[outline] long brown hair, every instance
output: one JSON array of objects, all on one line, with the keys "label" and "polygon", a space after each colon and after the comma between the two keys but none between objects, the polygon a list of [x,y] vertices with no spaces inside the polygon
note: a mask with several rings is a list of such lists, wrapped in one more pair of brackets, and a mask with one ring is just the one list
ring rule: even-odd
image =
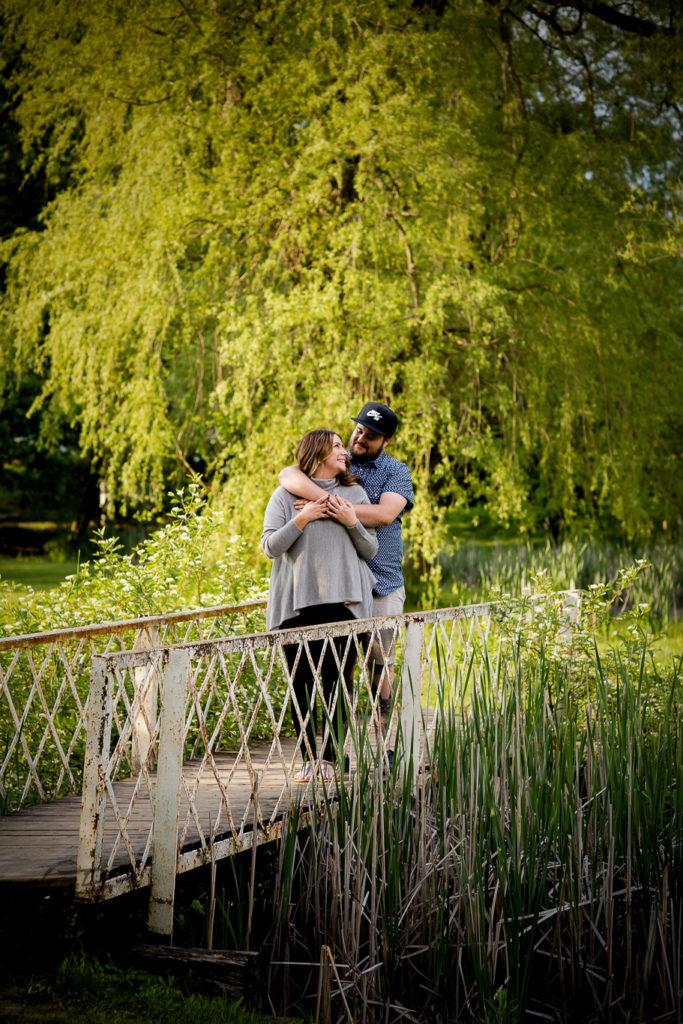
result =
[{"label": "long brown hair", "polygon": [[[335,432],[323,429],[309,431],[300,441],[296,450],[296,457],[299,468],[309,477],[314,476],[315,470],[321,461],[325,459],[332,449],[335,437],[340,436]],[[347,456],[347,467],[345,471],[340,471],[335,478],[344,486],[350,486],[355,483],[359,483],[360,479],[349,471],[349,461]]]}]

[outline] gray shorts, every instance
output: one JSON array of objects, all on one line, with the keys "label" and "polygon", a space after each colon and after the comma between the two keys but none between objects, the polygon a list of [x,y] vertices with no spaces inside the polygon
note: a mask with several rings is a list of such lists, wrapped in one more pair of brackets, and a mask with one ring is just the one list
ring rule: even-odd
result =
[{"label": "gray shorts", "polygon": [[[395,638],[398,634],[398,630],[386,629],[379,632],[371,646],[371,656],[377,665],[391,665],[395,664],[396,649]],[[372,616],[398,615],[402,614],[405,600],[405,587],[403,586],[385,595],[373,595]]]}]

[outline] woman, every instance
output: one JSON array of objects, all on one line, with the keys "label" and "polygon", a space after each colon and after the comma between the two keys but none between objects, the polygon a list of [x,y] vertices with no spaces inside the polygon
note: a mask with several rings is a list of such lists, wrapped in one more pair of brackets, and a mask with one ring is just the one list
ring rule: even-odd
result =
[{"label": "woman", "polygon": [[[300,469],[329,493],[317,500],[306,502],[298,512],[294,505],[296,498],[282,487],[277,487],[266,508],[261,544],[266,555],[273,559],[267,610],[267,629],[283,629],[368,617],[371,613],[374,578],[365,560],[374,556],[378,546],[373,530],[366,529],[357,519],[353,505],[370,501],[363,488],[349,471],[347,454],[340,436],[328,430],[314,430],[303,437],[295,452]],[[315,767],[308,755],[317,756],[316,739],[315,678],[306,651],[302,648],[295,668],[299,644],[291,644],[284,647],[298,710],[293,705],[293,716],[296,729],[310,710],[306,731],[308,745],[304,750],[304,768],[295,779],[306,782],[311,779]],[[329,642],[319,675],[326,706],[330,711],[330,728],[319,768],[320,777],[327,782],[334,777],[333,761],[336,743],[344,742],[335,732],[338,715],[346,723],[346,702],[338,691],[339,669],[347,643],[347,637],[334,638],[338,663]],[[310,659],[317,666],[325,641],[309,642]],[[356,658],[355,647],[349,645],[344,676],[350,680]]]}]

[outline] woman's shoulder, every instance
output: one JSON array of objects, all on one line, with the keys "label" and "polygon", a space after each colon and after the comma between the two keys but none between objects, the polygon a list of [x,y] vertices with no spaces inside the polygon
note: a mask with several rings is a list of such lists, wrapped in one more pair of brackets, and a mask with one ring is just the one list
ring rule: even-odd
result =
[{"label": "woman's shoulder", "polygon": [[294,496],[282,486],[278,486],[272,493],[268,503],[272,503],[288,505],[294,502]]}]

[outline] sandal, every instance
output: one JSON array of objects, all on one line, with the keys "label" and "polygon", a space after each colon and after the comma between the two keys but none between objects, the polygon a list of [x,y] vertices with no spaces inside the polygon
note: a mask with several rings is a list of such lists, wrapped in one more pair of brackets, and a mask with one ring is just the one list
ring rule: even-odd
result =
[{"label": "sandal", "polygon": [[329,761],[324,760],[317,762],[307,761],[294,778],[295,783],[309,784],[313,779],[314,773],[320,782],[327,783],[334,781],[335,777],[335,772],[334,767]]},{"label": "sandal", "polygon": [[306,784],[311,782],[313,774],[313,761],[306,761],[301,769],[294,777],[294,782]]}]

